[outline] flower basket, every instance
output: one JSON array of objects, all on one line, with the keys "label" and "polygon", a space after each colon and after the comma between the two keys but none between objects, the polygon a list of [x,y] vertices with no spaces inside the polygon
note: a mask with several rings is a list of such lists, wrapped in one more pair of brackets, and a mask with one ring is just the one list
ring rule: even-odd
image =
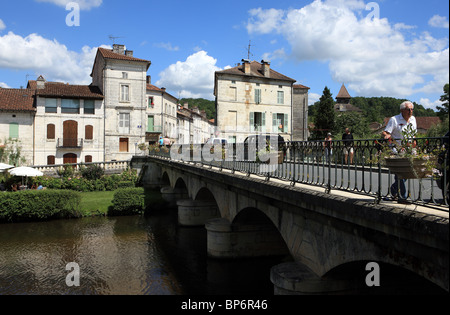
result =
[{"label": "flower basket", "polygon": [[404,157],[395,157],[391,158],[385,158],[385,162],[391,173],[395,174],[401,179],[417,179],[427,177],[432,175],[432,169],[430,166],[436,164],[437,160],[435,157],[428,158],[418,157],[414,158]]}]

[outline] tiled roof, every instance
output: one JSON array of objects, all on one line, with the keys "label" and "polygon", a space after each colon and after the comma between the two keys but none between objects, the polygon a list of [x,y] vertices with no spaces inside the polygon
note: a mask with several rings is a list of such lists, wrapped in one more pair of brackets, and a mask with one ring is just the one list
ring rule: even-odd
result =
[{"label": "tiled roof", "polygon": [[8,89],[2,88],[0,91],[0,111],[17,111],[34,112],[37,110],[34,106],[34,91],[30,89]]},{"label": "tiled roof", "polygon": [[36,92],[37,96],[44,97],[69,98],[74,98],[95,99],[99,99],[99,100],[104,98],[100,90],[97,86],[87,85],[72,85],[60,83],[50,82],[45,82],[45,89],[37,89]]},{"label": "tiled roof", "polygon": [[147,60],[137,58],[129,56],[122,54],[115,53],[111,50],[103,48],[98,48],[98,50],[105,59],[111,59],[128,61],[132,61],[145,62],[150,64],[151,62]]},{"label": "tiled roof", "polygon": [[336,98],[337,99],[350,99],[351,97],[344,84],[343,84]]},{"label": "tiled roof", "polygon": [[[262,64],[256,61],[252,61],[251,63],[250,61],[250,73],[245,75],[244,70],[244,65],[242,64],[236,67],[216,72],[216,74],[231,74],[243,76],[251,76],[256,77],[265,78],[264,74],[262,71]],[[295,82],[296,80],[293,79],[279,73],[279,72],[275,71],[272,69],[270,69],[270,79],[289,81],[291,81]]]},{"label": "tiled roof", "polygon": [[299,84],[294,84],[293,87],[294,88],[307,89],[311,89],[309,87]]}]

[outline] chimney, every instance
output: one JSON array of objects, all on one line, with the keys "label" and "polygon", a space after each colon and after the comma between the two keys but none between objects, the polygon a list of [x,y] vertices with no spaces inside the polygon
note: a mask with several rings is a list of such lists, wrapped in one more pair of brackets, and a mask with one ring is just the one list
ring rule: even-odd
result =
[{"label": "chimney", "polygon": [[45,87],[45,85],[46,81],[42,75],[40,75],[37,80],[37,89],[44,89]]},{"label": "chimney", "polygon": [[114,44],[113,47],[113,51],[114,53],[124,55],[125,53],[125,45]]},{"label": "chimney", "polygon": [[183,107],[186,109],[190,108],[189,107],[189,105],[186,101],[186,103],[184,103]]},{"label": "chimney", "polygon": [[262,72],[264,76],[264,77],[268,77],[269,79],[270,75],[270,62],[265,60],[263,60],[261,61],[262,65]]},{"label": "chimney", "polygon": [[129,50],[126,50],[125,53],[125,55],[129,57],[133,57],[133,51]]},{"label": "chimney", "polygon": [[147,75],[146,79],[146,83],[149,84],[151,84],[151,76],[149,75]]},{"label": "chimney", "polygon": [[244,73],[246,74],[250,74],[251,72],[250,64],[250,60],[246,59],[242,59],[242,60],[244,67]]}]

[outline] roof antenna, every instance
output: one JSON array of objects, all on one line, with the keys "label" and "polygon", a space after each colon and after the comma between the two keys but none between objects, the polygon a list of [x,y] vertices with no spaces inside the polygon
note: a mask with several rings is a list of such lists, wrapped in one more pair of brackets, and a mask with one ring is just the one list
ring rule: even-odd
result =
[{"label": "roof antenna", "polygon": [[247,59],[250,60],[250,57],[254,55],[251,53],[251,49],[252,45],[251,46],[251,41],[250,39],[249,44],[247,49],[248,57]]},{"label": "roof antenna", "polygon": [[115,44],[115,40],[120,38],[124,38],[122,37],[118,37],[111,35],[109,35],[109,39],[113,41],[113,46]]}]

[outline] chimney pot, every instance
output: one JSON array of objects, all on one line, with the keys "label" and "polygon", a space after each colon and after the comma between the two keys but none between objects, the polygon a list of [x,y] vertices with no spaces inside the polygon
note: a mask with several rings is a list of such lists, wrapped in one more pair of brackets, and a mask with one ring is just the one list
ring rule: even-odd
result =
[{"label": "chimney pot", "polygon": [[270,77],[270,62],[266,60],[263,60],[261,61],[262,65],[262,72],[265,78],[266,77]]},{"label": "chimney pot", "polygon": [[244,67],[244,72],[245,74],[249,74],[251,73],[250,60],[246,59],[242,59],[242,60]]}]

